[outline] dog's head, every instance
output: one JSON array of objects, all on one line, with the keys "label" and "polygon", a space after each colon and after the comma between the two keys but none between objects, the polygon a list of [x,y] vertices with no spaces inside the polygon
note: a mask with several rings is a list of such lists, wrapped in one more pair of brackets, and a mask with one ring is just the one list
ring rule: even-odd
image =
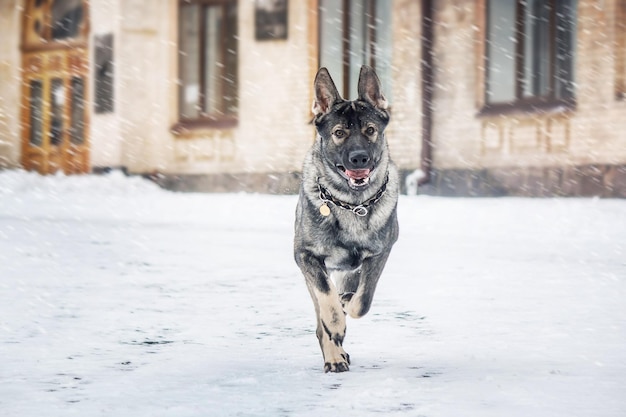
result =
[{"label": "dog's head", "polygon": [[386,145],[384,131],[389,121],[389,114],[387,110],[387,102],[382,93],[380,81],[372,68],[365,65],[361,67],[358,83],[358,99],[353,101],[344,100],[340,95],[327,69],[322,67],[317,73],[314,84],[315,98],[313,109],[315,125],[321,141],[321,151],[323,159],[335,181],[344,180],[352,190],[363,190],[369,187],[371,177],[378,173],[379,164],[386,154]]}]

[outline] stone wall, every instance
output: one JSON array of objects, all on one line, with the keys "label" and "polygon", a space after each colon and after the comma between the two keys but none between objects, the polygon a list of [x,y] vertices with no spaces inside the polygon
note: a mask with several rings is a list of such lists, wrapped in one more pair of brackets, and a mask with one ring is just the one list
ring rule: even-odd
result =
[{"label": "stone wall", "polygon": [[[509,196],[532,197],[583,197],[626,198],[626,164],[620,166],[598,164],[572,167],[519,167],[480,169],[435,169],[432,174],[431,182],[418,188],[417,193],[423,195],[467,197],[496,197]],[[298,194],[301,178],[300,172],[274,173],[176,175],[168,174],[148,175],[147,177],[166,189],[185,192],[247,192],[277,194]],[[401,170],[401,192],[407,194],[406,178],[412,171]]]},{"label": "stone wall", "polygon": [[481,169],[457,169],[435,170],[430,183],[420,188],[418,193],[427,195],[450,196],[489,197],[500,196],[543,197],[556,197],[560,196],[583,197],[626,198],[626,165],[615,165],[597,164],[572,167],[520,167]]},{"label": "stone wall", "polygon": [[2,0],[0,4],[0,107],[0,168],[13,168],[19,166],[20,155],[19,124],[20,116],[21,88],[20,55],[19,47],[20,41],[21,14],[20,1],[16,0]]}]

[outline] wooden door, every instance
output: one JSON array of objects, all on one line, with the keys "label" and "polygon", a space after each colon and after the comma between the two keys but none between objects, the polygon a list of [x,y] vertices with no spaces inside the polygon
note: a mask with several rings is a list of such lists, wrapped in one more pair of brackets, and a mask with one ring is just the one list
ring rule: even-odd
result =
[{"label": "wooden door", "polygon": [[24,16],[22,58],[23,73],[22,84],[22,164],[25,169],[47,174],[62,171],[67,174],[88,172],[90,168],[89,159],[89,122],[87,101],[88,69],[86,35],[87,31],[85,4],[79,0],[28,0]]}]

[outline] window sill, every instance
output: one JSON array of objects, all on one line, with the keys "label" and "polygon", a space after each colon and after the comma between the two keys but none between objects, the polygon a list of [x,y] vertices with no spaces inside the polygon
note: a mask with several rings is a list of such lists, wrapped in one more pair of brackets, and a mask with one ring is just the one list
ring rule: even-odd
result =
[{"label": "window sill", "polygon": [[571,112],[576,109],[576,104],[574,100],[553,101],[547,102],[543,101],[521,102],[485,105],[478,113],[477,117],[505,116],[510,115],[532,115],[543,114],[547,115],[554,114],[562,114]]},{"label": "window sill", "polygon": [[238,126],[238,119],[235,117],[225,117],[217,119],[204,119],[182,120],[173,125],[170,129],[171,133],[178,136],[182,136],[188,133],[201,130],[231,129]]}]

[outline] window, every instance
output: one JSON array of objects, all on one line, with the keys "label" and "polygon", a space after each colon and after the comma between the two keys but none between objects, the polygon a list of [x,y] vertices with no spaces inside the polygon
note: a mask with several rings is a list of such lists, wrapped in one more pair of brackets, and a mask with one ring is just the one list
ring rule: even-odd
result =
[{"label": "window", "polygon": [[26,49],[36,49],[42,45],[49,45],[55,43],[66,45],[71,44],[76,45],[84,42],[89,29],[87,20],[88,12],[88,1],[84,0],[25,0],[24,5],[24,13],[22,46]]},{"label": "window", "polygon": [[576,0],[489,0],[487,4],[486,77],[486,108],[521,107],[530,109],[559,104],[573,105],[575,96],[574,85],[574,69],[576,14]]},{"label": "window", "polygon": [[390,101],[391,60],[391,8],[392,2],[387,0],[319,0],[319,59],[320,65],[328,68],[339,91],[345,99],[356,98],[357,94],[357,82],[361,65],[366,64],[374,68],[382,83],[386,98]]},{"label": "window", "polygon": [[95,37],[95,91],[95,113],[112,113],[114,109],[114,102],[113,98],[114,90],[113,72],[114,68],[113,63],[113,34],[108,34]]},{"label": "window", "polygon": [[219,127],[235,125],[238,105],[237,68],[237,1],[217,0],[186,0],[179,2],[179,117],[181,122],[198,122]]},{"label": "window", "polygon": [[78,37],[83,18],[83,8],[80,1],[57,0],[53,0],[51,6],[51,20],[50,24],[51,28],[51,34],[52,40],[60,40],[70,38]]},{"label": "window", "polygon": [[255,40],[264,40],[287,39],[288,33],[288,5],[287,0],[255,0]]}]

